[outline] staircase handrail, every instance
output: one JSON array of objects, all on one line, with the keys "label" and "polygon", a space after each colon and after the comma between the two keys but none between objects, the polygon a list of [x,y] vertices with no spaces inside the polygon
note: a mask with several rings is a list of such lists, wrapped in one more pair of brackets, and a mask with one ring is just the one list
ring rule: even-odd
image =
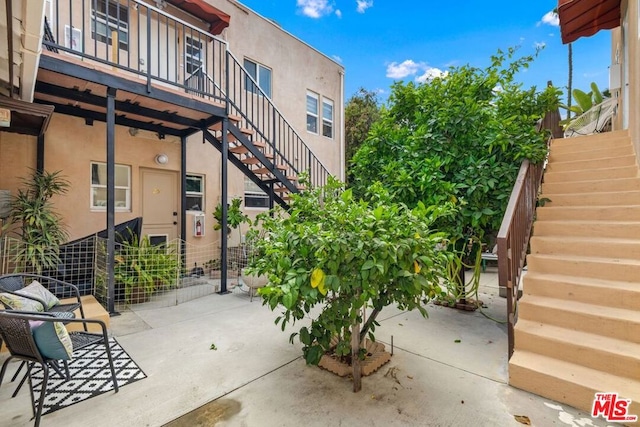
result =
[{"label": "staircase handrail", "polygon": [[[232,59],[235,64],[243,73],[242,79],[250,79],[254,89],[258,91],[260,96],[267,100],[268,108],[273,110],[287,127],[287,131],[290,131],[293,136],[301,143],[310,159],[312,158],[320,166],[322,174],[325,178],[330,175],[328,169],[318,157],[313,152],[294,128],[280,111],[275,104],[228,48],[227,55]],[[273,143],[269,137],[265,134],[264,130],[251,120],[240,105],[236,103],[231,94],[225,94],[228,102],[233,105],[234,109],[241,115],[250,126],[252,126],[269,145],[280,158],[289,165],[296,174],[303,172],[290,161],[289,156],[284,155]],[[229,61],[227,61],[227,67],[229,67]],[[308,178],[311,180],[311,176]],[[314,184],[312,181],[310,184]]]},{"label": "staircase handrail", "polygon": [[517,301],[520,291],[520,279],[525,260],[535,214],[538,192],[542,179],[544,163],[534,164],[525,159],[522,163],[497,237],[498,252],[499,288],[506,290],[508,320],[508,339],[509,357],[513,354],[514,336],[513,329],[517,320]]}]

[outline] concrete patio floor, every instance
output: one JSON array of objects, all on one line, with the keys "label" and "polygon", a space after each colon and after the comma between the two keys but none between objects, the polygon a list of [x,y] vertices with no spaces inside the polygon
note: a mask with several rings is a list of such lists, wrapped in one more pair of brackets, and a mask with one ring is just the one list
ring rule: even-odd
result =
[{"label": "concrete patio floor", "polygon": [[[273,322],[278,313],[273,313],[256,298],[251,303],[247,294],[237,291],[227,295],[212,295],[171,307],[126,312],[111,319],[112,334],[146,374],[147,378],[121,388],[119,393],[110,392],[44,416],[41,422],[42,427],[97,426],[169,426],[174,427],[215,426],[522,426],[514,416],[528,416],[533,426],[605,426],[604,420],[594,420],[588,414],[508,386],[506,324],[489,319],[506,320],[506,300],[499,297],[495,267],[482,274],[481,297],[487,307],[481,311],[465,312],[433,305],[428,305],[429,319],[423,319],[418,312],[403,312],[389,307],[380,314],[376,338],[388,345],[393,337],[394,347],[392,360],[371,376],[363,378],[363,391],[353,394],[350,380],[337,377],[316,367],[307,367],[301,357],[301,346],[287,343],[293,328],[283,333]],[[14,387],[0,386],[0,426],[32,426],[29,394],[26,388],[14,399],[9,398]],[[12,362],[9,376],[17,364]],[[209,349],[214,343],[218,350]]]}]

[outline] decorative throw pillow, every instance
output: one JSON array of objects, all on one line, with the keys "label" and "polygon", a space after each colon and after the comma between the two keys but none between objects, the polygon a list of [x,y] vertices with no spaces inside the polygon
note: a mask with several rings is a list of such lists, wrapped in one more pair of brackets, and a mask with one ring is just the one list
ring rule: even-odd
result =
[{"label": "decorative throw pillow", "polygon": [[18,276],[5,276],[0,278],[0,289],[4,291],[14,292],[15,291],[21,289],[24,285],[22,277]]},{"label": "decorative throw pillow", "polygon": [[58,322],[30,321],[30,324],[35,343],[41,353],[45,358],[59,360],[68,360],[72,358],[73,346],[68,331],[62,323]]},{"label": "decorative throw pillow", "polygon": [[16,295],[7,293],[0,293],[0,302],[1,302],[10,309],[24,311],[32,311],[43,312],[44,308],[42,304],[35,300],[21,296]]},{"label": "decorative throw pillow", "polygon": [[44,302],[47,309],[49,309],[56,305],[60,303],[59,299],[47,289],[38,282],[34,280],[31,284],[15,292],[28,297],[33,297]]}]

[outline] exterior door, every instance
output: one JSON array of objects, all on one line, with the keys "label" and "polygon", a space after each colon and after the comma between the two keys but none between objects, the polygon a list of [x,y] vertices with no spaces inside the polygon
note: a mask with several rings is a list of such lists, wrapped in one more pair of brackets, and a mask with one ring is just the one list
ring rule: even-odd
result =
[{"label": "exterior door", "polygon": [[170,241],[178,237],[179,223],[179,196],[178,183],[179,181],[178,172],[153,169],[141,169],[142,195],[143,235],[149,235],[152,241],[156,243],[160,243],[166,235],[166,241]]}]

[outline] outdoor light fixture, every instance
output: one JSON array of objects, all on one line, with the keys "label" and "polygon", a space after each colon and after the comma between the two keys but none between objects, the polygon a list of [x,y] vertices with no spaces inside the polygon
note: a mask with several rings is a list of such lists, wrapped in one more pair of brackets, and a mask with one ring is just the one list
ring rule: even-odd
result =
[{"label": "outdoor light fixture", "polygon": [[135,136],[139,133],[139,129],[134,127],[130,127],[128,131],[131,136]]},{"label": "outdoor light fixture", "polygon": [[169,159],[167,155],[163,153],[161,154],[156,155],[155,160],[156,163],[160,165],[165,165],[168,163]]}]

